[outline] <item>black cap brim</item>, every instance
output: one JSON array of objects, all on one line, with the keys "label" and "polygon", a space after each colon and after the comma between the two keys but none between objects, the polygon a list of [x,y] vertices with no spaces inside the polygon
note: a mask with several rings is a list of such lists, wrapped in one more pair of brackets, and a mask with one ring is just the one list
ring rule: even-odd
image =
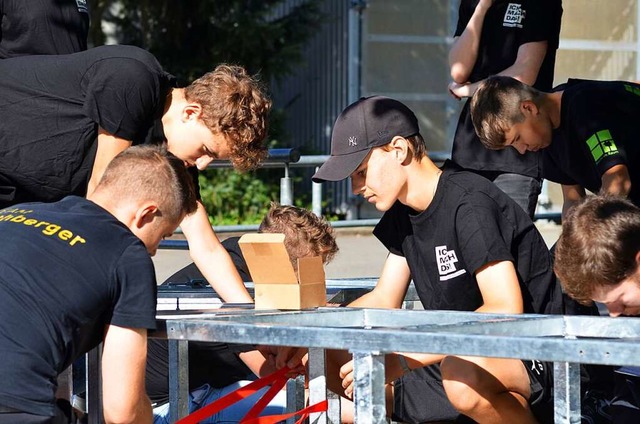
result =
[{"label": "black cap brim", "polygon": [[312,177],[312,182],[321,183],[327,181],[340,181],[349,177],[359,166],[371,150],[372,149],[366,149],[346,155],[330,156],[329,158]]}]

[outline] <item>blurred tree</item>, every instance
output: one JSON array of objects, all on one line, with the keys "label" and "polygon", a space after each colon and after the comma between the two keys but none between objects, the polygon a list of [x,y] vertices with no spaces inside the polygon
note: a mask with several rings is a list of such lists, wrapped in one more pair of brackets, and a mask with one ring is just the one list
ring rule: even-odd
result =
[{"label": "blurred tree", "polygon": [[91,40],[94,46],[105,43],[104,24],[113,29],[113,35],[118,43],[137,45],[151,51],[167,69],[183,80],[189,81],[212,69],[216,64],[224,62],[243,65],[250,73],[260,73],[265,81],[280,80],[291,73],[302,60],[302,49],[307,42],[318,30],[324,18],[319,6],[320,0],[297,1],[284,12],[287,0],[91,0],[93,13]]},{"label": "blurred tree", "polygon": [[[96,46],[111,42],[141,46],[154,54],[165,69],[175,75],[181,84],[185,84],[211,70],[219,63],[241,64],[250,74],[258,74],[266,84],[280,82],[302,64],[304,46],[319,29],[325,17],[320,10],[320,0],[203,0],[89,0],[92,17],[89,44]],[[279,182],[282,171],[277,169],[265,169],[240,175],[228,169],[207,171],[200,179],[202,200],[214,224],[257,223],[268,209],[269,200],[278,200]],[[285,146],[288,139],[284,131],[284,110],[273,110],[270,119],[269,147]]]}]

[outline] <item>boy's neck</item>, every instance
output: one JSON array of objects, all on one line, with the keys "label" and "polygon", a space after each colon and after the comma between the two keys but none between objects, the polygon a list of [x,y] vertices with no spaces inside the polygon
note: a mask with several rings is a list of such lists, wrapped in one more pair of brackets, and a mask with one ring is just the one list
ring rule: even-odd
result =
[{"label": "boy's neck", "polygon": [[559,127],[561,123],[561,106],[563,91],[558,91],[556,92],[548,93],[546,94],[542,103],[542,107],[545,111],[551,122],[553,130]]},{"label": "boy's neck", "polygon": [[186,101],[184,94],[184,89],[178,88],[172,88],[167,97],[165,103],[164,111],[161,119],[163,126],[165,129],[173,123],[177,119],[179,119]]},{"label": "boy's neck", "polygon": [[435,196],[439,179],[442,172],[427,156],[418,161],[414,161],[410,166],[413,168],[409,171],[406,187],[406,194],[401,202],[418,212],[426,210],[432,202]]}]

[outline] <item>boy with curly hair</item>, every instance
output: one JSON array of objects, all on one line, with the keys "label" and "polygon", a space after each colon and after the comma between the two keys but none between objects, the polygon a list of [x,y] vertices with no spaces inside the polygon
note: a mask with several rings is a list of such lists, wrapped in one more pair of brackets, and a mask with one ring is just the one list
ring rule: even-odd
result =
[{"label": "boy with curly hair", "polygon": [[[254,375],[263,376],[275,371],[272,364],[267,363],[264,356],[252,346],[217,343],[194,343],[189,344],[189,360],[190,412],[199,409],[241,386],[246,384]],[[338,251],[333,229],[327,221],[308,210],[292,206],[279,205],[272,203],[271,207],[261,223],[258,231],[262,233],[283,233],[285,237],[284,244],[294,268],[297,268],[297,258],[320,256],[325,264],[329,263]],[[166,340],[149,340],[146,382],[147,392],[156,406],[154,412],[156,424],[166,424],[169,416],[168,353]],[[204,423],[228,422],[238,422],[264,392],[264,390],[205,420]],[[252,280],[238,244],[239,237],[232,237],[223,241],[223,245],[228,251],[244,281]],[[197,268],[191,264],[171,276],[167,281],[180,282],[204,278]],[[263,413],[268,415],[282,413],[285,403],[281,395],[271,402]]]},{"label": "boy with curly hair", "polygon": [[[98,47],[70,55],[19,57],[0,61],[0,171],[0,208],[28,201],[56,201],[67,195],[87,196],[91,194],[109,162],[116,154],[133,145],[166,143],[168,150],[189,166],[197,188],[197,169],[204,170],[213,159],[230,159],[239,170],[255,168],[268,152],[263,143],[267,133],[267,117],[271,104],[260,83],[239,66],[221,65],[184,88],[179,88],[174,77],[162,69],[155,57],[145,50],[132,46],[115,45]],[[189,242],[191,256],[220,295],[227,301],[242,302],[252,301],[230,259],[212,229],[203,205],[198,201],[198,210],[179,224]]]}]

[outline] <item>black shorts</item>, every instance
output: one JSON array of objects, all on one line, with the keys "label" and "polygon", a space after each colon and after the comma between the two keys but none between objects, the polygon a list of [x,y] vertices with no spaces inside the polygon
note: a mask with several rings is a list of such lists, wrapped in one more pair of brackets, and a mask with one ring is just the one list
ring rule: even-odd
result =
[{"label": "black shorts", "polygon": [[[473,423],[474,421],[458,412],[453,406],[447,397],[442,384],[440,365],[436,364],[414,370],[394,382],[394,407],[392,418],[396,421],[411,423],[419,423],[437,421],[447,421],[459,423]],[[529,404],[536,418],[542,423],[553,422],[553,363],[534,360],[522,360],[529,376],[531,393]]]}]

